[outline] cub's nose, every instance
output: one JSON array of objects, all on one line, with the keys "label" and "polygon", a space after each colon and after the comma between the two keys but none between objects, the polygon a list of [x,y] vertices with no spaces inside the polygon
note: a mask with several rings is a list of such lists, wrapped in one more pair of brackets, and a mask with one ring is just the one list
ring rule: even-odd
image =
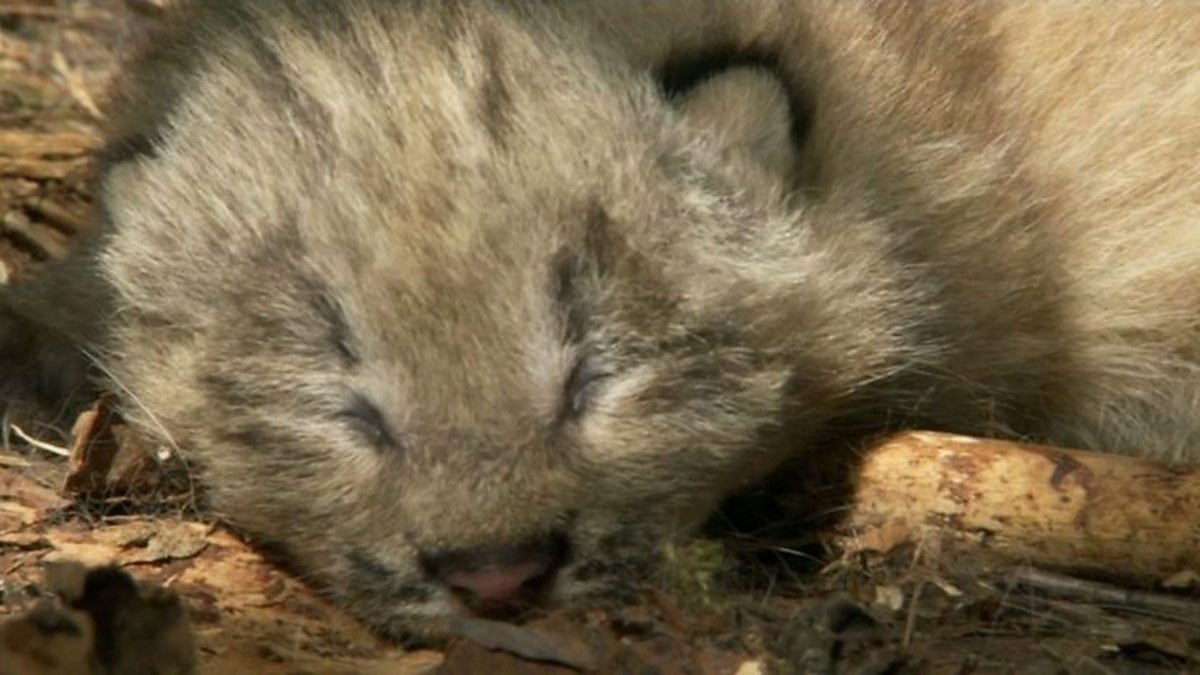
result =
[{"label": "cub's nose", "polygon": [[565,561],[568,547],[565,536],[557,533],[513,544],[504,544],[422,553],[419,560],[427,573],[447,586],[475,613],[489,616],[507,614],[537,602],[538,596],[547,590],[555,574]]}]

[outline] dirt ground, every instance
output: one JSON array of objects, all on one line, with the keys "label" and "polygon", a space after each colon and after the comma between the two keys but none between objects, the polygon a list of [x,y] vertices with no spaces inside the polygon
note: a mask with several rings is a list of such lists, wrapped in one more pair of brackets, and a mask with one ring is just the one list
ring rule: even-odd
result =
[{"label": "dirt ground", "polygon": [[[663,579],[631,606],[539,616],[517,632],[482,623],[445,646],[408,651],[377,639],[194,507],[189,483],[161,474],[118,421],[109,427],[104,411],[80,429],[7,429],[0,465],[0,618],[24,613],[46,589],[45,564],[72,559],[91,565],[118,563],[140,580],[170,588],[187,606],[203,673],[692,673],[1200,673],[1200,615],[1196,579],[1182,579],[1177,595],[1149,588],[1151,601],[1099,581],[1063,576],[979,551],[970,555],[935,540],[900,541],[869,554],[839,553],[819,527],[746,531],[727,526],[720,537],[673,550]],[[0,0],[0,283],[35,274],[40,263],[63,256],[74,237],[88,228],[92,176],[89,156],[99,146],[103,93],[121,55],[158,21],[163,9],[153,0]],[[795,506],[775,496],[744,510],[794,515]]]}]

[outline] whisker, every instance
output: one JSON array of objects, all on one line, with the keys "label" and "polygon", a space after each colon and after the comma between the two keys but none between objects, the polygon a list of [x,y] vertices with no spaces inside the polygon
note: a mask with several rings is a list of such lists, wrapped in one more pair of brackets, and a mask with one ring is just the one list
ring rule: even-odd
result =
[{"label": "whisker", "polygon": [[81,351],[91,362],[107,379],[113,385],[120,391],[124,398],[132,402],[137,409],[151,422],[155,430],[178,456],[182,459],[182,451],[170,433],[160,420],[140,399],[137,395],[115,376],[112,370],[103,364],[97,355],[85,348]]}]

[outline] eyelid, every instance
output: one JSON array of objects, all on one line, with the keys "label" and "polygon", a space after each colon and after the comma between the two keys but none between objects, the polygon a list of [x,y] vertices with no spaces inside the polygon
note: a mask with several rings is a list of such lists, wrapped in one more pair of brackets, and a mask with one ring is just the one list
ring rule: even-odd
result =
[{"label": "eyelid", "polygon": [[568,377],[565,386],[564,415],[569,419],[575,418],[581,415],[586,411],[589,395],[595,384],[612,376],[611,373],[596,367],[589,359],[582,359],[576,363]]},{"label": "eyelid", "polygon": [[363,394],[354,394],[347,406],[338,413],[338,417],[342,418],[355,427],[357,431],[373,444],[378,447],[385,447],[398,448],[400,444],[387,419],[377,405]]}]

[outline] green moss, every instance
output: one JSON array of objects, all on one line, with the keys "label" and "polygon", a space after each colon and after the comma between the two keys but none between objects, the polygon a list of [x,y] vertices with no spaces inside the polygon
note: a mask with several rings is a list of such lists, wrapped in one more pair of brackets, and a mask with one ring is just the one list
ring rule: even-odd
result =
[{"label": "green moss", "polygon": [[721,541],[705,539],[695,539],[690,541],[669,545],[666,549],[663,569],[665,588],[683,602],[690,605],[715,609],[726,607],[731,602],[724,579],[733,566],[733,561]]}]

